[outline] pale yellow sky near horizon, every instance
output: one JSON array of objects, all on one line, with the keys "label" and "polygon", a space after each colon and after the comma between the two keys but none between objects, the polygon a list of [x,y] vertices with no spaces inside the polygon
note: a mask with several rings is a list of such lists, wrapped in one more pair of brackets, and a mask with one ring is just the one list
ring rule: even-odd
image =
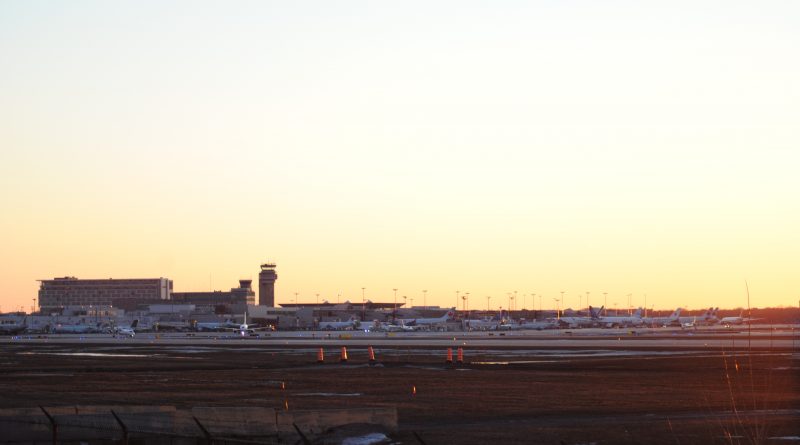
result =
[{"label": "pale yellow sky near horizon", "polygon": [[671,2],[652,6],[636,2],[235,2],[4,2],[0,11],[0,310],[29,309],[41,279],[69,275],[85,278],[170,277],[177,291],[229,289],[241,278],[257,278],[258,265],[267,259],[278,263],[277,302],[326,300],[360,301],[362,286],[371,301],[392,301],[394,288],[419,305],[427,288],[427,304],[454,306],[456,290],[470,293],[470,308],[508,306],[508,293],[518,291],[517,307],[533,307],[530,294],[542,295],[543,308],[552,308],[564,290],[568,307],[590,304],[625,307],[629,293],[635,305],[662,308],[739,307],[747,305],[746,280],[752,306],[797,306],[800,300],[800,199],[800,58],[800,5],[795,2]]}]

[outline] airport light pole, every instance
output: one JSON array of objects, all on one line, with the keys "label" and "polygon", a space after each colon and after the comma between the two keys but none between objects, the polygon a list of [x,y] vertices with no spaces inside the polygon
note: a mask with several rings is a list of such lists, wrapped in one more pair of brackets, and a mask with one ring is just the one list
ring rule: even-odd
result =
[{"label": "airport light pole", "polygon": [[456,290],[456,304],[455,306],[457,311],[459,299],[459,295],[460,291],[458,290]]},{"label": "airport light pole", "polygon": [[603,293],[604,297],[604,315],[607,315],[607,307],[608,309],[607,302],[607,292],[605,292]]},{"label": "airport light pole", "polygon": [[[553,298],[554,302],[555,300],[557,315],[557,320],[560,320],[559,302],[560,300],[557,298]],[[563,292],[561,292],[562,294],[563,296]]]},{"label": "airport light pole", "polygon": [[319,293],[316,293],[316,304],[318,307],[319,303]]},{"label": "airport light pole", "polygon": [[645,293],[644,296],[644,317],[647,318],[647,297]]},{"label": "airport light pole", "polygon": [[628,300],[628,313],[630,316],[631,312],[631,309],[632,293],[628,293],[630,294],[627,294]]},{"label": "airport light pole", "polygon": [[427,309],[427,304],[426,300],[427,294],[427,290],[423,290],[423,307],[426,307]]},{"label": "airport light pole", "polygon": [[588,309],[590,305],[589,302],[589,298],[590,292],[588,291],[586,291],[586,303],[587,309]]},{"label": "airport light pole", "polygon": [[397,288],[393,288],[394,296],[394,312],[393,317],[396,317],[397,305]]},{"label": "airport light pole", "polygon": [[490,302],[491,296],[488,296],[486,297],[487,301],[487,313],[490,309]]},{"label": "airport light pole", "polygon": [[364,320],[365,314],[365,287],[362,287],[362,320]]},{"label": "airport light pole", "polygon": [[465,310],[469,311],[469,300],[470,292],[467,292],[466,295],[466,303]]}]

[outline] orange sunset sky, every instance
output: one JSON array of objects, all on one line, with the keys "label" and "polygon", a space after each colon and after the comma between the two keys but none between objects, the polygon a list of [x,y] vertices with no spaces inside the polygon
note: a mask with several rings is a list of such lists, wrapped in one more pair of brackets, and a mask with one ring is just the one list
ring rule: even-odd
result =
[{"label": "orange sunset sky", "polygon": [[752,306],[796,306],[800,297],[800,2],[515,2],[206,2],[2,1],[0,13],[0,310],[30,309],[40,279],[69,275],[84,278],[170,277],[177,291],[229,289],[241,278],[256,278],[261,261],[277,262],[277,302],[347,299],[361,301],[361,287],[370,301],[393,301],[393,288],[419,305],[427,289],[427,305],[454,306],[457,291],[470,293],[470,308],[508,306],[508,293],[518,291],[518,306],[551,308],[565,291],[564,307],[592,304],[625,307],[630,293],[634,305],[657,308],[746,307],[748,282]]}]

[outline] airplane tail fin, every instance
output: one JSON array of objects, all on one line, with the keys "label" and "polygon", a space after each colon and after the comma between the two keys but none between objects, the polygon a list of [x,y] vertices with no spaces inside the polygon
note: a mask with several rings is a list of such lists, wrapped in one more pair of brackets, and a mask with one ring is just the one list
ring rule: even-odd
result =
[{"label": "airplane tail fin", "polygon": [[132,329],[137,327],[138,325],[139,320],[138,319],[134,319],[130,326]]}]

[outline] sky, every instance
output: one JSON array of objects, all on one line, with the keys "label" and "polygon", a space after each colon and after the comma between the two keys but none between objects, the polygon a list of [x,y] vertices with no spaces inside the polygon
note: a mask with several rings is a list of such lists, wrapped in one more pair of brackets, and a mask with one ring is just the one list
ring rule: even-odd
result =
[{"label": "sky", "polygon": [[400,302],[452,307],[468,292],[470,309],[576,307],[590,305],[663,307],[747,307],[760,307],[800,305],[800,57],[800,3],[793,1],[738,2],[734,1],[504,1],[378,2],[1,1],[0,10],[0,310],[30,309],[41,279],[65,276],[84,278],[170,277],[175,291],[228,290],[242,278],[256,279],[261,262],[277,263],[277,303],[353,300],[393,301],[395,288]]}]

